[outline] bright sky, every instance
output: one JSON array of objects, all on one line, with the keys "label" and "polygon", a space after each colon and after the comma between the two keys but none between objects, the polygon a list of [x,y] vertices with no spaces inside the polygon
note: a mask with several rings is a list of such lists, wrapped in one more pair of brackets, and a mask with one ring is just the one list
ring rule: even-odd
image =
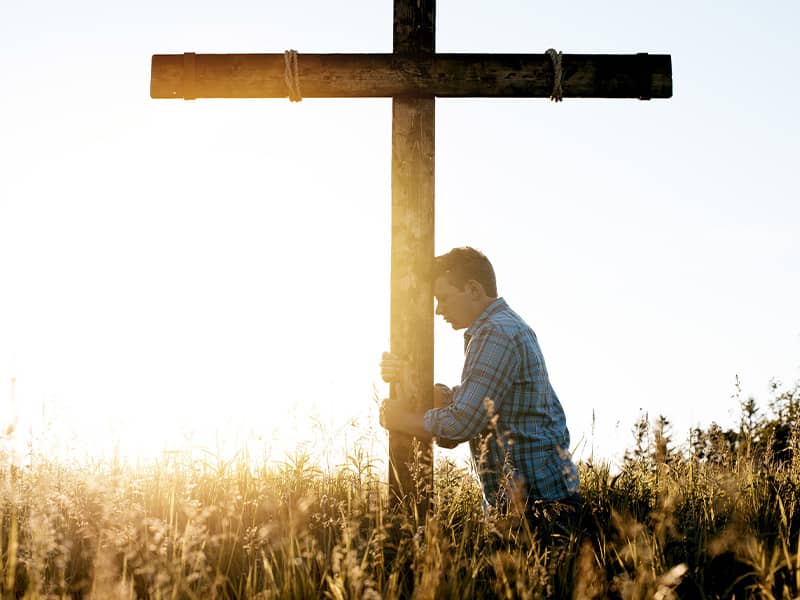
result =
[{"label": "bright sky", "polygon": [[[0,114],[0,395],[5,423],[18,419],[18,443],[32,438],[39,447],[98,454],[116,446],[127,455],[149,456],[184,443],[231,450],[250,439],[251,451],[273,457],[299,442],[347,447],[361,434],[348,424],[374,412],[373,386],[385,394],[376,369],[381,352],[388,348],[391,100],[289,100],[159,101],[149,99],[149,61],[152,53],[215,52],[339,52],[391,52],[392,0],[197,1],[43,2],[0,4],[2,90]],[[667,415],[681,441],[691,425],[736,419],[735,380],[765,405],[772,377],[790,384],[800,376],[800,213],[795,172],[800,134],[796,103],[800,85],[791,75],[800,59],[796,33],[800,10],[795,2],[695,2],[537,3],[526,0],[438,0],[437,50],[444,52],[526,52],[669,53],[673,56],[674,99],[643,102],[632,100],[437,100],[436,162],[437,253],[461,244],[482,248],[495,264],[500,292],[537,332],[580,455],[620,456],[640,411]],[[453,385],[461,376],[461,335],[437,323],[436,379]]]}]

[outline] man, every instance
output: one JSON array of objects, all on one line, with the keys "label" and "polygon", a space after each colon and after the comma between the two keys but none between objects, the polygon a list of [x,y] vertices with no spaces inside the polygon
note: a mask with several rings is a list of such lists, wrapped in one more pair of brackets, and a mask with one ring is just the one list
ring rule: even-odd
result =
[{"label": "man", "polygon": [[[441,315],[456,330],[465,329],[465,361],[460,385],[450,389],[438,383],[434,390],[434,408],[421,415],[407,410],[408,402],[391,403],[386,400],[382,407],[382,424],[386,429],[402,431],[424,439],[435,438],[440,445],[451,447],[468,440],[487,503],[504,508],[516,497],[526,501],[526,514],[537,526],[541,521],[541,506],[563,508],[566,519],[556,517],[557,522],[566,526],[580,505],[577,470],[569,454],[570,439],[562,407],[550,383],[543,356],[534,332],[497,294],[494,270],[486,256],[471,247],[454,249],[434,259],[434,291],[437,315]],[[386,352],[381,362],[382,377],[386,382],[400,384],[399,393],[413,395],[414,384],[409,382],[405,362],[399,357]]]}]

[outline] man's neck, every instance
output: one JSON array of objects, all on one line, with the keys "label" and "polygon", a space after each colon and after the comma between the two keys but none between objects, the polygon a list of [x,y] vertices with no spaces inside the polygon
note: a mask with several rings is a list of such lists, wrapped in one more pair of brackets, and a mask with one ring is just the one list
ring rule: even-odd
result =
[{"label": "man's neck", "polygon": [[475,316],[470,325],[467,329],[468,330],[477,322],[481,315],[485,312],[488,307],[498,299],[497,297],[493,298],[488,298],[488,297],[476,304],[476,312]]}]

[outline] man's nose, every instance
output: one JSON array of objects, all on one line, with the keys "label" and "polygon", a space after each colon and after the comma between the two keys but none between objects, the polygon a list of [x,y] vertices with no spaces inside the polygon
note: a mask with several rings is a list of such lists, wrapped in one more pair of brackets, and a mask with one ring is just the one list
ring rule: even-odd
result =
[{"label": "man's nose", "polygon": [[435,310],[435,314],[437,315],[441,315],[443,314],[441,310],[440,303],[437,302],[436,305]]}]

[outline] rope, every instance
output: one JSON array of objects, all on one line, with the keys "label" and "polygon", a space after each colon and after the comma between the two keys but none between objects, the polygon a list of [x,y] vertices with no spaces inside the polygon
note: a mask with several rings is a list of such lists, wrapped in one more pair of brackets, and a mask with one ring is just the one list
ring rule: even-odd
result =
[{"label": "rope", "polygon": [[298,63],[298,52],[293,49],[284,51],[285,67],[285,81],[289,91],[288,98],[293,102],[298,102],[302,100],[302,96],[300,91],[300,87]]},{"label": "rope", "polygon": [[546,52],[550,57],[553,63],[554,73],[554,83],[552,92],[550,96],[550,100],[556,102],[560,102],[563,100],[562,79],[563,75],[562,70],[562,53],[550,47]]}]

